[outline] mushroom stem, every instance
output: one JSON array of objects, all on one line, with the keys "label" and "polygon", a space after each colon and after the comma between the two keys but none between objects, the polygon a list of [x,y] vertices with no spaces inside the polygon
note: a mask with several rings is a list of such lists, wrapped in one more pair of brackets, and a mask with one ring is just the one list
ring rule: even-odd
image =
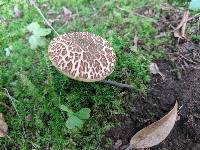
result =
[{"label": "mushroom stem", "polygon": [[119,87],[123,89],[125,89],[123,88],[132,90],[135,88],[131,85],[126,84],[115,82],[117,81],[107,80],[104,80],[100,81],[100,82],[108,84]]},{"label": "mushroom stem", "polygon": [[55,30],[51,24],[45,17],[38,6],[37,7],[36,2],[31,2],[33,3],[30,2],[35,8],[41,16],[46,23],[57,35],[58,37],[59,35],[59,33]]}]

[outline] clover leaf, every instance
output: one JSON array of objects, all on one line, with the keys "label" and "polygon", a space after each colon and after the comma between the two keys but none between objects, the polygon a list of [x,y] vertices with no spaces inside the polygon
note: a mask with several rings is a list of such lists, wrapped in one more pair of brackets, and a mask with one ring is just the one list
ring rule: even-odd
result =
[{"label": "clover leaf", "polygon": [[51,29],[47,28],[41,28],[39,24],[37,22],[33,22],[27,26],[27,30],[32,34],[29,38],[29,43],[31,47],[31,49],[37,49],[35,48],[41,47],[45,45],[45,41],[46,42],[44,37],[49,34],[51,33]]},{"label": "clover leaf", "polygon": [[77,112],[74,112],[66,106],[65,105],[61,105],[60,108],[62,110],[67,112],[68,118],[66,122],[66,127],[69,129],[82,128],[83,124],[84,124],[84,120],[89,119],[91,110],[88,108],[83,108]]}]

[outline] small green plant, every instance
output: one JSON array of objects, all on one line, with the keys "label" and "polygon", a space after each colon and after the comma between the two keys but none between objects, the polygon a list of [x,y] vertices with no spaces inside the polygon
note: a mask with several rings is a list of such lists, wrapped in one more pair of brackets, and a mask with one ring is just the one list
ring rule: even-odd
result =
[{"label": "small green plant", "polygon": [[83,108],[76,112],[74,112],[66,106],[65,105],[61,105],[60,108],[62,110],[67,112],[68,118],[66,122],[66,127],[69,129],[82,128],[84,121],[85,120],[89,118],[90,116],[90,112],[92,111],[88,108]]},{"label": "small green plant", "polygon": [[29,39],[29,43],[31,47],[31,49],[35,49],[39,47],[41,47],[45,45],[45,39],[44,37],[49,34],[51,33],[51,29],[49,28],[41,28],[39,24],[36,22],[32,22],[32,23],[28,25],[27,30],[31,33],[33,34],[29,37],[28,41]]},{"label": "small green plant", "polygon": [[192,40],[196,41],[200,41],[200,35],[193,35],[192,38]]}]

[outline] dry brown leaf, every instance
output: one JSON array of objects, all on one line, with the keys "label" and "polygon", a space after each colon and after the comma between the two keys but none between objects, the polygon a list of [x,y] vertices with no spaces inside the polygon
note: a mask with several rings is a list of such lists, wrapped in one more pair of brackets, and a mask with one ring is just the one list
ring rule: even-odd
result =
[{"label": "dry brown leaf", "polygon": [[185,11],[183,15],[182,19],[178,26],[175,28],[174,33],[174,37],[176,37],[181,39],[186,38],[185,31],[186,33],[186,28],[188,20],[189,15],[189,11]]},{"label": "dry brown leaf", "polygon": [[4,120],[3,114],[1,112],[0,114],[0,137],[3,137],[7,135],[8,126],[7,125],[5,121]]},{"label": "dry brown leaf", "polygon": [[186,22],[187,22],[189,14],[189,11],[185,11],[183,15],[182,19],[178,26],[177,26],[175,30],[179,30],[184,24]]},{"label": "dry brown leaf", "polygon": [[176,121],[177,115],[177,110],[178,104],[177,101],[174,107],[169,113],[159,120],[150,125],[145,128],[144,128],[135,134],[132,138],[130,142],[130,148],[140,149],[143,148],[148,148],[156,145],[163,141],[169,134],[172,129],[173,128]]},{"label": "dry brown leaf", "polygon": [[186,38],[185,32],[186,32],[187,23],[189,15],[189,11],[186,11],[185,14],[184,18],[185,16],[184,21],[181,31],[182,37]]}]

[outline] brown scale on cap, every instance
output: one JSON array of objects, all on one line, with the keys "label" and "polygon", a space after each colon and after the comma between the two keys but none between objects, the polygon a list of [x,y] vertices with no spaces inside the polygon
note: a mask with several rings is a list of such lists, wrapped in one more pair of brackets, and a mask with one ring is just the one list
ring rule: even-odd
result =
[{"label": "brown scale on cap", "polygon": [[75,79],[80,81],[91,82],[99,81],[104,79],[111,74],[114,69],[114,68],[116,57],[114,52],[108,41],[107,41],[101,37],[91,33],[85,32],[74,32],[72,33],[64,34],[53,39],[53,40],[50,44],[48,50],[49,57],[53,64],[53,65],[70,78]]}]

